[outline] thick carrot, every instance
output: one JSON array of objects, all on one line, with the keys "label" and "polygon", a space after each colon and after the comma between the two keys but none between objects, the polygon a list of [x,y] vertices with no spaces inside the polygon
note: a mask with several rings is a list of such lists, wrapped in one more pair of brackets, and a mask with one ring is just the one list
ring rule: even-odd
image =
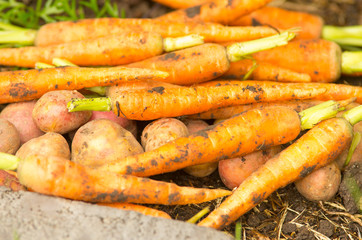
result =
[{"label": "thick carrot", "polygon": [[297,38],[302,39],[316,39],[321,37],[322,31],[324,24],[323,18],[317,15],[299,11],[293,11],[280,8],[276,7],[266,6],[264,7],[252,12],[249,14],[239,18],[229,24],[233,26],[272,26],[279,29],[288,29],[296,27],[302,28],[297,37]]},{"label": "thick carrot", "polygon": [[224,84],[215,84],[211,87],[211,83],[207,82],[210,86],[200,84],[194,86],[178,88],[172,88],[156,87],[150,90],[141,89],[127,92],[123,91],[118,92],[105,98],[79,99],[74,99],[68,103],[68,110],[71,111],[98,110],[96,111],[112,110],[117,116],[137,120],[151,120],[163,117],[174,117],[198,113],[221,107],[245,104],[258,102],[279,101],[313,98],[325,92],[323,88],[316,89],[302,85],[293,85],[297,83],[276,84],[270,81],[235,81],[234,84],[224,80]]},{"label": "thick carrot", "polygon": [[51,63],[53,58],[65,58],[75,64],[81,66],[111,66],[125,64],[135,62],[167,52],[204,43],[201,36],[194,35],[176,38],[163,38],[159,33],[141,32],[124,32],[116,35],[111,35],[103,37],[83,40],[41,47],[2,48],[0,51],[0,65],[27,67],[34,68],[36,62]]},{"label": "thick carrot", "polygon": [[4,186],[9,188],[14,191],[25,190],[27,189],[21,184],[16,176],[12,174],[5,170],[0,170],[0,186]]},{"label": "thick carrot", "polygon": [[98,203],[97,205],[110,207],[125,210],[127,210],[139,212],[145,215],[147,215],[155,217],[163,217],[161,218],[171,219],[170,215],[163,211],[148,207],[141,205],[134,204],[130,203],[122,203],[116,202],[118,203]]},{"label": "thick carrot", "polygon": [[185,187],[181,187],[175,184],[127,175],[101,171],[97,169],[92,169],[73,162],[67,159],[55,156],[30,155],[23,159],[19,163],[17,171],[20,182],[34,191],[44,194],[57,196],[71,199],[97,203],[102,202],[108,203],[113,202],[123,202],[172,205],[178,204],[178,205],[194,203],[199,203],[211,200],[231,194],[229,191],[221,189],[212,189]]},{"label": "thick carrot", "polygon": [[293,41],[286,45],[272,49],[253,54],[253,58],[260,61],[267,62],[286,68],[290,69],[297,72],[309,74],[314,82],[333,82],[339,79],[341,72],[341,48],[336,43],[321,39],[316,40],[299,40]]},{"label": "thick carrot", "polygon": [[[103,170],[140,176],[147,176],[154,175],[166,172],[170,172],[190,166],[222,160],[244,155],[259,150],[289,142],[297,137],[302,129],[309,128],[313,125],[309,123],[310,112],[315,113],[314,109],[307,112],[298,113],[287,107],[270,107],[262,109],[253,109],[234,116],[210,127],[189,135],[189,136],[176,139],[163,145],[157,149],[140,154],[121,159],[116,159],[98,169]],[[336,114],[335,108],[338,108],[338,104],[327,102],[322,105],[329,105],[325,112],[320,116],[326,117],[332,112],[332,116]]]},{"label": "thick carrot", "polygon": [[[354,124],[354,119],[350,122],[343,118],[333,118],[321,122],[301,137],[294,143],[284,150],[277,156],[269,160],[261,167],[244,181],[241,184],[225,201],[208,216],[197,225],[221,229],[230,224],[270,195],[274,191],[305,176],[314,170],[326,165],[334,160],[343,150],[349,146],[353,136],[353,129],[351,124]],[[362,107],[354,114],[362,121]]]},{"label": "thick carrot", "polygon": [[178,9],[182,9],[192,7],[203,4],[211,1],[209,0],[186,0],[188,1],[180,0],[153,0],[153,1],[169,7],[171,8]]},{"label": "thick carrot", "polygon": [[307,74],[298,72],[272,64],[266,62],[258,61],[254,61],[250,59],[245,59],[230,63],[230,67],[228,71],[223,74],[222,78],[227,79],[243,79],[247,74],[251,73],[248,79],[262,80],[266,80],[282,82],[311,82],[311,77]]},{"label": "thick carrot", "polygon": [[212,22],[224,24],[228,24],[234,21],[242,16],[246,15],[268,4],[272,0],[248,0],[244,1],[240,0],[216,0],[207,2],[198,6],[191,7],[184,9],[176,10],[172,12],[168,13],[157,18],[163,20],[172,20],[176,19],[180,21]]},{"label": "thick carrot", "polygon": [[104,86],[109,86],[124,81],[139,79],[149,80],[150,79],[160,80],[168,76],[168,73],[154,70],[122,67],[102,68],[61,67],[59,68],[52,68],[37,70],[33,69],[29,70],[24,70],[4,72],[0,72],[0,103],[6,103],[30,100],[38,98],[48,91],[55,90],[77,90],[85,87]]},{"label": "thick carrot", "polygon": [[118,34],[124,32],[132,32],[139,31],[160,33],[162,37],[178,37],[193,34],[198,34],[204,37],[205,42],[245,41],[273,35],[279,32],[270,27],[229,27],[213,23],[177,22],[175,20],[167,21],[163,21],[152,19],[137,19],[131,18],[127,19],[115,18],[98,18],[96,19],[85,19],[74,22],[68,21],[52,23],[43,25],[38,31],[34,40],[35,45],[39,46],[43,46],[81,40],[92,38],[107,36],[111,34]]}]

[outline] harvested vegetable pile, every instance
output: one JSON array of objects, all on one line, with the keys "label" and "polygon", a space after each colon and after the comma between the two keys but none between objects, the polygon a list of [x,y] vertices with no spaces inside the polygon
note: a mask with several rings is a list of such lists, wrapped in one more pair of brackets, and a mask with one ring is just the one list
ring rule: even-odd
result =
[{"label": "harvested vegetable pile", "polygon": [[359,239],[362,235],[360,166],[362,161],[362,78],[362,37],[361,1],[243,1],[166,1],[124,1],[115,4],[112,0],[83,2],[56,0],[41,4],[41,0],[24,3],[12,1],[2,3],[0,30],[0,92],[0,155],[0,184],[15,190],[30,191],[124,209],[129,209],[150,215],[187,221],[203,226],[223,230],[238,239]]}]

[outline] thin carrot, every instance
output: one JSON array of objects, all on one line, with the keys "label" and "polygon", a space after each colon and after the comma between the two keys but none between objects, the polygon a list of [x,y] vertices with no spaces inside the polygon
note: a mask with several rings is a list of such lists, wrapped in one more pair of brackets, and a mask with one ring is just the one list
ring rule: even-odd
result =
[{"label": "thin carrot", "polygon": [[48,46],[36,47],[32,46],[28,47],[14,48],[2,48],[0,51],[0,65],[27,67],[34,68],[36,62],[51,63],[53,58],[65,58],[77,65],[82,66],[111,66],[125,64],[138,61],[164,53],[204,43],[202,37],[194,34],[177,38],[163,38],[159,33],[141,32],[124,32],[122,33],[98,38],[94,38]]},{"label": "thin carrot", "polygon": [[154,150],[121,159],[117,159],[100,167],[99,169],[109,171],[140,176],[150,176],[166,172],[170,172],[190,166],[200,164],[218,161],[244,155],[265,148],[286,143],[296,138],[302,129],[310,128],[314,123],[308,121],[320,121],[320,118],[314,119],[308,118],[315,113],[324,120],[326,117],[335,115],[339,104],[331,102],[322,103],[323,108],[319,105],[317,109],[318,114],[314,108],[299,114],[295,111],[286,107],[272,107],[261,109],[253,109],[234,116],[210,127],[189,135],[188,137],[181,137],[165,144]]},{"label": "thin carrot", "polygon": [[300,27],[301,29],[297,37],[299,39],[316,39],[321,37],[322,31],[324,24],[323,18],[317,15],[299,11],[293,11],[280,8],[276,7],[266,6],[254,11],[249,14],[237,19],[229,24],[233,26],[272,26],[279,29],[289,29],[295,27]]},{"label": "thin carrot", "polygon": [[9,188],[14,191],[25,190],[27,189],[21,184],[20,183],[16,176],[10,173],[5,170],[0,170],[0,186],[4,186]]},{"label": "thin carrot", "polygon": [[201,5],[178,10],[168,13],[157,18],[163,20],[171,20],[178,19],[179,21],[214,22],[224,24],[228,24],[234,21],[240,17],[248,14],[268,4],[272,0],[249,0],[245,1],[239,0],[215,0],[213,1],[207,2]]},{"label": "thin carrot", "polygon": [[224,81],[223,84],[215,84],[211,87],[211,83],[207,82],[210,86],[200,84],[194,86],[178,88],[172,88],[156,87],[150,90],[141,89],[132,91],[114,91],[114,95],[111,95],[106,98],[78,99],[74,99],[68,103],[68,111],[82,111],[87,110],[108,111],[112,110],[118,116],[130,119],[139,120],[151,120],[163,117],[174,117],[198,113],[221,107],[245,104],[259,102],[280,101],[312,98],[324,93],[326,89],[320,88],[316,89],[302,85],[294,85],[295,83],[276,84],[270,81],[236,81],[230,85],[228,81]]},{"label": "thin carrot", "polygon": [[314,170],[326,165],[334,160],[343,150],[349,146],[353,136],[353,130],[352,125],[357,121],[362,120],[362,107],[353,114],[347,114],[347,118],[334,118],[323,121],[314,127],[278,155],[268,161],[245,180],[241,184],[224,202],[197,225],[221,229],[233,222],[266,198],[274,191],[296,180],[304,177]]},{"label": "thin carrot", "polygon": [[203,4],[211,1],[209,0],[190,0],[186,1],[182,0],[153,0],[153,1],[169,7],[171,8],[178,9],[182,9],[192,7]]},{"label": "thin carrot", "polygon": [[135,211],[143,214],[155,217],[160,217],[168,219],[171,219],[170,215],[163,211],[148,207],[141,205],[134,204],[130,203],[122,203],[116,202],[118,203],[98,203],[97,205],[115,208],[125,210]]},{"label": "thin carrot", "polygon": [[98,18],[96,19],[85,19],[74,22],[68,21],[52,23],[43,25],[37,32],[36,37],[33,41],[36,46],[43,46],[87,39],[107,36],[111,34],[118,34],[124,32],[152,32],[161,34],[162,37],[179,37],[191,34],[198,34],[204,37],[205,42],[245,41],[273,35],[279,32],[270,27],[229,27],[219,24],[211,23],[177,22],[175,20],[167,21],[163,21],[152,19],[139,19],[131,18],[127,19],[115,18]]},{"label": "thin carrot", "polygon": [[101,171],[97,169],[92,169],[63,158],[55,156],[30,155],[20,161],[17,170],[19,181],[24,185],[39,193],[67,198],[71,199],[97,203],[102,202],[106,203],[117,202],[143,203],[152,204],[179,205],[193,203],[199,203],[212,200],[216,198],[222,197],[230,194],[230,191],[219,189],[212,189],[185,187],[181,187],[175,184],[127,175],[122,175],[115,173]]},{"label": "thin carrot", "polygon": [[251,73],[248,79],[263,80],[268,80],[282,82],[311,82],[311,77],[307,74],[294,71],[268,63],[260,61],[254,61],[250,59],[245,59],[230,63],[230,67],[228,71],[224,74],[223,74],[222,78],[227,79],[243,79],[250,71]]},{"label": "thin carrot", "polygon": [[77,90],[85,87],[102,86],[109,86],[124,81],[139,79],[149,80],[151,79],[160,80],[169,75],[164,72],[154,70],[122,67],[96,68],[66,67],[61,67],[59,68],[50,68],[38,70],[33,69],[29,70],[23,70],[4,72],[0,72],[0,103],[6,103],[24,101],[30,100],[38,98],[48,91],[55,90],[64,90],[62,89]]},{"label": "thin carrot", "polygon": [[312,81],[317,82],[333,82],[340,78],[341,72],[341,48],[336,43],[321,39],[316,40],[296,40],[291,42],[287,45],[264,51],[253,54],[253,58],[260,61],[266,62],[298,72],[302,73],[306,73],[311,76]]}]

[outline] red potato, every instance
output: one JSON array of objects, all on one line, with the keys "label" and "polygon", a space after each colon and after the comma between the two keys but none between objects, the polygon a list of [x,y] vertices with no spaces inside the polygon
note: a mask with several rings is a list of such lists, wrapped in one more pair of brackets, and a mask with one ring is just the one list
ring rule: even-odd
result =
[{"label": "red potato", "polygon": [[97,119],[88,122],[79,128],[75,134],[72,143],[71,160],[82,165],[90,167],[97,167],[107,163],[119,160],[132,155],[143,153],[144,151],[140,143],[136,139],[133,134],[113,121],[106,119]]},{"label": "red potato", "polygon": [[0,119],[0,152],[9,153],[9,154],[13,154],[17,151],[20,146],[20,135],[18,131],[14,125],[9,121],[5,119]]},{"label": "red potato", "polygon": [[151,122],[143,130],[141,136],[141,143],[145,151],[150,151],[155,149],[165,144],[170,141],[172,141],[180,137],[185,137],[189,135],[189,132],[185,124],[181,121],[175,118],[162,118]]},{"label": "red potato", "polygon": [[21,159],[25,159],[29,154],[39,154],[47,156],[57,156],[65,158],[70,159],[70,149],[67,140],[60,134],[53,132],[48,132],[41,136],[32,139],[22,145],[16,153],[16,156]]},{"label": "red potato", "polygon": [[56,132],[62,134],[64,134],[76,129],[87,122],[90,118],[92,114],[92,111],[72,112],[68,112],[67,104],[71,99],[76,98],[85,98],[82,94],[75,90],[57,90],[45,93],[36,103],[33,110],[32,115],[35,123],[42,131],[47,132]]},{"label": "red potato", "polygon": [[0,119],[6,119],[12,123],[16,128],[20,135],[20,140],[22,144],[33,138],[38,137],[45,133],[37,126],[32,117],[32,113],[36,103],[35,99],[32,101],[21,102],[8,104],[0,113]]},{"label": "red potato", "polygon": [[129,131],[136,137],[137,135],[137,125],[136,121],[125,118],[119,117],[113,112],[111,111],[93,111],[92,114],[91,119],[90,117],[89,121],[97,119],[108,119],[113,121],[117,123],[124,128]]},{"label": "red potato", "polygon": [[228,189],[233,189],[237,187],[250,175],[254,172],[271,158],[276,155],[282,150],[281,146],[275,146],[264,150],[256,151],[241,157],[229,159],[219,161],[218,169],[220,177],[222,181]]},{"label": "red potato", "polygon": [[[214,172],[217,168],[219,163],[215,162],[211,162],[213,163],[207,163],[190,166],[183,169],[183,171],[184,171],[190,175],[197,177],[204,177],[208,176]],[[197,132],[206,128],[210,126],[209,125],[208,123],[202,120],[197,120],[189,119],[184,121],[184,122],[188,129],[190,134]]]},{"label": "red potato", "polygon": [[294,183],[298,192],[302,195],[307,199],[311,201],[327,201],[332,199],[338,191],[341,180],[341,172],[338,166],[335,162],[333,162],[311,173],[305,177],[299,180]]}]

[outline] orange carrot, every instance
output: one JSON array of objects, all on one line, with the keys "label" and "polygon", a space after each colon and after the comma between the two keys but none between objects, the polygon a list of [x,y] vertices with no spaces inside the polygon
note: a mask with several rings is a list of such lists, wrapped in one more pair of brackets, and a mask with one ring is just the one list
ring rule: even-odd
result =
[{"label": "orange carrot", "polygon": [[111,34],[118,34],[124,32],[134,32],[138,31],[159,33],[163,37],[178,37],[190,34],[198,34],[204,37],[205,42],[245,41],[273,35],[279,32],[270,27],[229,27],[213,23],[175,22],[175,20],[167,21],[163,21],[152,19],[137,19],[131,18],[127,19],[109,18],[98,18],[96,19],[85,19],[74,22],[70,21],[57,22],[43,25],[37,32],[34,42],[36,46],[43,46],[87,39],[107,36]]},{"label": "orange carrot", "polygon": [[[103,170],[140,176],[150,176],[166,172],[170,172],[190,166],[218,161],[244,155],[259,150],[289,142],[297,137],[302,129],[309,128],[314,124],[308,123],[310,113],[304,113],[299,114],[295,111],[286,107],[271,107],[262,109],[253,109],[234,116],[210,127],[191,134],[187,137],[178,138],[173,141],[167,143],[154,150],[121,159],[117,159],[98,168]],[[327,113],[331,108],[334,115],[336,114],[335,108],[338,104],[327,102],[322,105],[328,104]],[[315,110],[308,111],[315,113]]]},{"label": "orange carrot", "polygon": [[97,205],[110,207],[125,210],[129,210],[139,212],[145,215],[147,215],[155,217],[160,217],[168,219],[171,219],[170,215],[163,211],[155,209],[141,205],[134,204],[128,203],[121,203],[117,202],[119,203],[98,203]]},{"label": "orange carrot", "polygon": [[[316,89],[302,85],[294,85],[295,83],[276,84],[268,81],[236,81],[230,85],[228,81],[224,81],[224,84],[214,84],[213,86],[201,85],[203,84],[188,87],[176,88],[172,88],[156,87],[150,90],[141,89],[132,91],[116,91],[107,98],[75,99],[68,103],[68,111],[97,110],[95,111],[113,110],[117,116],[137,120],[151,120],[163,117],[174,117],[198,113],[221,107],[245,104],[258,102],[279,101],[313,98],[325,92],[323,88]],[[208,81],[207,84],[212,85]]]},{"label": "orange carrot", "polygon": [[59,44],[48,46],[37,47],[3,48],[0,51],[0,65],[27,67],[34,68],[36,62],[51,63],[53,58],[65,58],[75,64],[81,66],[111,66],[125,64],[138,61],[167,52],[195,45],[202,44],[203,40],[200,36],[194,35],[177,38],[163,38],[159,33],[141,32],[125,32],[115,35],[111,35],[99,38],[94,38],[66,43]]},{"label": "orange carrot", "polygon": [[362,120],[362,108],[357,109],[355,113],[344,118],[334,118],[323,121],[310,130],[278,155],[269,160],[261,167],[246,179],[241,184],[224,202],[197,225],[221,229],[230,224],[269,196],[271,193],[284,186],[306,176],[314,170],[326,165],[334,160],[343,150],[349,146],[353,136],[353,130],[352,125],[358,121]]},{"label": "orange carrot", "polygon": [[297,72],[309,74],[314,82],[333,82],[340,78],[341,72],[341,49],[336,43],[321,39],[316,40],[299,40],[293,41],[286,45],[272,49],[253,54],[253,58],[260,61],[272,63],[278,66],[290,69]]},{"label": "orange carrot", "polygon": [[324,22],[323,18],[317,15],[299,11],[293,11],[280,8],[276,7],[266,6],[249,14],[237,19],[229,24],[233,26],[272,26],[279,29],[288,29],[296,27],[302,28],[297,37],[300,39],[316,39],[321,37]]},{"label": "orange carrot", "polygon": [[263,80],[268,80],[282,82],[311,82],[311,77],[307,74],[294,71],[265,62],[259,61],[255,61],[255,65],[251,59],[244,59],[239,61],[230,63],[230,67],[228,71],[224,74],[223,74],[222,78],[229,79],[243,79],[250,71],[251,73],[248,79]]},{"label": "orange carrot", "polygon": [[61,67],[59,68],[52,68],[37,70],[33,69],[29,70],[24,70],[4,72],[0,72],[0,103],[6,103],[24,101],[30,100],[38,98],[48,91],[55,90],[77,90],[85,87],[104,86],[109,86],[124,81],[139,79],[147,80],[152,79],[159,80],[169,75],[164,72],[154,70],[122,67],[102,68]]},{"label": "orange carrot", "polygon": [[11,189],[11,190],[16,191],[22,190],[26,190],[26,188],[21,184],[16,176],[17,175],[12,174],[5,170],[0,170],[0,186],[4,186]]},{"label": "orange carrot", "polygon": [[248,14],[268,4],[272,0],[256,0],[252,1],[248,0],[247,1],[235,0],[216,0],[208,2],[201,5],[178,10],[168,13],[157,18],[163,20],[172,20],[176,19],[179,21],[213,22],[217,23],[226,24],[226,25],[234,21],[240,17]]},{"label": "orange carrot", "polygon": [[153,1],[169,7],[172,8],[176,9],[180,9],[192,7],[206,3],[212,1],[210,0],[186,0],[188,1],[180,0],[153,0]]},{"label": "orange carrot", "polygon": [[115,173],[101,171],[97,169],[91,169],[62,157],[52,156],[28,155],[25,159],[20,160],[17,171],[20,182],[34,191],[39,193],[67,198],[71,199],[97,203],[102,202],[106,203],[117,202],[143,203],[152,204],[178,205],[194,203],[199,203],[211,200],[231,194],[229,191],[221,189],[212,189],[185,187],[181,187],[175,184],[127,175],[122,175]]}]

